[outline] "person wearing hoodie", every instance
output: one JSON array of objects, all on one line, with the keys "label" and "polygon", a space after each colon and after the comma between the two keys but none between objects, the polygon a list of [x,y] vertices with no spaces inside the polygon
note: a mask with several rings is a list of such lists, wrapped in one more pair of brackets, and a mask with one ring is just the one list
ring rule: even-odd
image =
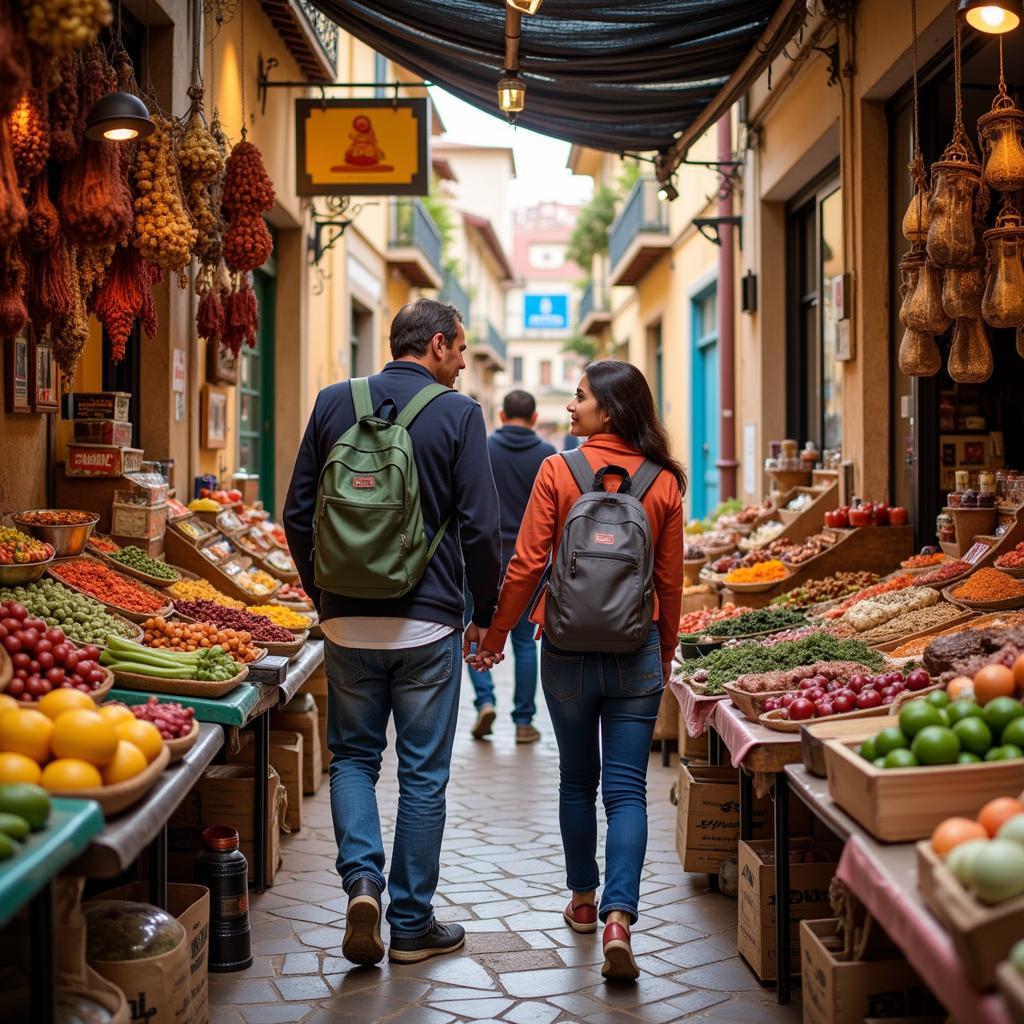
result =
[{"label": "person wearing hoodie", "polygon": [[[514,390],[506,394],[500,416],[503,425],[488,437],[488,448],[493,475],[498,489],[503,573],[514,553],[519,529],[539,468],[546,458],[556,453],[554,447],[541,439],[533,429],[537,421],[536,402],[531,394],[523,390]],[[538,675],[538,659],[535,635],[536,629],[530,621],[528,608],[510,634],[513,649],[515,681],[512,718],[516,728],[516,742],[520,744],[536,742],[541,734],[531,723],[536,712],[535,699]],[[470,677],[474,687],[477,717],[471,733],[475,739],[482,739],[490,735],[496,715],[496,697],[491,673],[470,668]]]}]

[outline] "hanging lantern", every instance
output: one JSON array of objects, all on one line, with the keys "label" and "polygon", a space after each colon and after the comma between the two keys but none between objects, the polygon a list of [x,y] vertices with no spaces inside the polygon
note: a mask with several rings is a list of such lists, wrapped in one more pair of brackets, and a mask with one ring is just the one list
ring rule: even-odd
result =
[{"label": "hanging lantern", "polygon": [[919,184],[908,205],[902,221],[902,232],[905,239],[912,243],[924,242],[927,236],[930,220],[927,189]]},{"label": "hanging lantern", "polygon": [[979,118],[977,125],[983,160],[985,182],[993,189],[1000,192],[1009,192],[1024,189],[1024,147],[1021,142],[1024,131],[1024,112],[1017,108],[1007,93],[1002,66],[1002,43],[1000,39],[1000,75],[998,91],[990,111]]},{"label": "hanging lantern", "polygon": [[982,300],[985,289],[985,260],[983,252],[964,268],[950,268],[944,272],[943,280],[942,301],[944,311],[951,320],[981,316]]},{"label": "hanging lantern", "polygon": [[956,321],[948,364],[949,375],[956,383],[983,383],[991,377],[993,370],[993,359],[983,321],[976,318],[966,318]]},{"label": "hanging lantern", "polygon": [[916,377],[925,377],[937,375],[942,365],[942,357],[934,336],[926,333],[908,329],[904,333],[899,349],[898,360],[899,369],[905,376]]},{"label": "hanging lantern", "polygon": [[516,76],[514,72],[507,72],[505,76],[499,81],[497,87],[499,108],[507,114],[516,114],[522,112],[525,106],[526,87],[524,82]]},{"label": "hanging lantern", "polygon": [[909,297],[906,309],[906,325],[911,329],[934,335],[942,335],[950,327],[951,323],[943,308],[942,297],[943,286],[942,273],[931,261],[926,259],[918,272],[916,287]]},{"label": "hanging lantern", "polygon": [[909,309],[911,300],[916,291],[921,271],[926,259],[926,255],[923,244],[918,243],[900,259],[899,264],[901,304],[899,318],[902,325],[908,327]]},{"label": "hanging lantern", "polygon": [[982,305],[982,315],[987,323],[996,328],[1024,326],[1024,256],[1021,249],[1024,244],[1024,222],[1007,195],[994,228],[984,234],[989,257],[987,280]]},{"label": "hanging lantern", "polygon": [[941,160],[932,165],[933,187],[929,203],[930,220],[927,235],[927,254],[935,265],[943,269],[967,265],[972,261],[975,249],[974,224],[978,194],[982,183],[981,168],[965,144],[955,140],[946,149]]}]

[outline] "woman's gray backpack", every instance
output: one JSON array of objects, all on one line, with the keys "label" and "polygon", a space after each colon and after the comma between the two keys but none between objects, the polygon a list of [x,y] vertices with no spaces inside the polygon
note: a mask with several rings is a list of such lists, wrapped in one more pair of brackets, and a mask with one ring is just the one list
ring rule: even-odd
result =
[{"label": "woman's gray backpack", "polygon": [[[632,478],[622,467],[606,466],[594,473],[582,450],[561,453],[582,493],[571,508],[563,529],[561,542],[550,571],[545,609],[544,632],[552,644],[566,651],[624,653],[639,650],[652,628],[654,604],[654,555],[650,523],[640,500],[663,469],[646,459]],[[618,493],[603,490],[604,476],[610,473],[623,478]]]}]

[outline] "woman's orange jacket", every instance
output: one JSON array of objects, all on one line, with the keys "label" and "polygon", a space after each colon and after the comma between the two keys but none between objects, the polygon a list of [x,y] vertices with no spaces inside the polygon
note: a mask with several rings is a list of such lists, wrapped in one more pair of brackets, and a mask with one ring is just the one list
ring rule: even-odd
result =
[{"label": "woman's orange jacket", "polygon": [[[550,559],[557,553],[565,520],[581,493],[565,460],[558,455],[547,458],[539,470],[517,539],[516,549],[503,581],[498,607],[481,647],[501,653],[509,633],[521,617],[537,587]],[[681,497],[676,479],[668,471],[661,473],[641,500],[649,519],[654,546],[655,617],[659,629],[662,663],[670,662],[677,647],[683,580],[683,522]],[[617,464],[633,475],[645,459],[642,454],[617,435],[600,434],[592,436],[581,448],[595,472],[604,466]],[[530,619],[543,626],[545,591]],[[621,480],[606,476],[606,488],[617,489]]]}]

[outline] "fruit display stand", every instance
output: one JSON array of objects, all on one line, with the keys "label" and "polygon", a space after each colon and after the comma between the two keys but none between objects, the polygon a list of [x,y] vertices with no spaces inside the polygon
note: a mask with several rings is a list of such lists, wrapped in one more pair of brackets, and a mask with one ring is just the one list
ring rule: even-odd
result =
[{"label": "fruit display stand", "polygon": [[0,864],[0,928],[5,927],[23,906],[29,904],[29,939],[31,950],[31,1021],[47,1024],[55,1019],[55,976],[56,958],[53,954],[55,929],[52,880],[103,831],[104,823],[103,815],[96,802],[52,797],[50,817],[45,828],[29,835],[16,856]]},{"label": "fruit display stand", "polygon": [[[824,514],[833,511],[839,507],[839,481],[835,479],[822,485],[812,487],[802,486],[793,489],[780,500],[777,517],[786,527],[781,536],[795,543],[801,542],[821,531]],[[800,495],[806,495],[812,500],[800,510],[790,510],[784,507]]]},{"label": "fruit display stand", "polygon": [[[957,540],[952,542],[941,542],[940,546],[945,553],[955,558],[965,555],[976,545],[986,545],[987,551],[972,552],[972,564],[977,568],[993,564],[1000,555],[1013,549],[1017,543],[1024,541],[1024,506],[1012,508],[1000,507],[993,509],[947,509],[956,524]],[[987,513],[988,517],[982,521],[972,517],[977,512]],[[973,527],[979,523],[986,532],[975,532]],[[1003,530],[997,537],[992,529]]]},{"label": "fruit display stand", "polygon": [[924,978],[953,1020],[982,1024],[1011,1024],[1015,1019],[1000,994],[981,992],[972,984],[952,939],[928,909],[918,886],[917,852],[914,843],[885,844],[875,840],[830,799],[827,782],[810,774],[803,765],[792,764],[784,770],[790,789],[815,817],[846,843],[836,874],[864,906],[902,952],[912,967]]},{"label": "fruit display stand", "polygon": [[914,535],[912,526],[884,526],[821,530],[814,531],[834,534],[836,542],[820,554],[792,568],[791,574],[768,591],[754,594],[734,592],[726,586],[721,593],[721,600],[755,608],[765,607],[778,595],[798,587],[813,579],[821,579],[842,571],[871,571],[885,576],[913,553]]}]

